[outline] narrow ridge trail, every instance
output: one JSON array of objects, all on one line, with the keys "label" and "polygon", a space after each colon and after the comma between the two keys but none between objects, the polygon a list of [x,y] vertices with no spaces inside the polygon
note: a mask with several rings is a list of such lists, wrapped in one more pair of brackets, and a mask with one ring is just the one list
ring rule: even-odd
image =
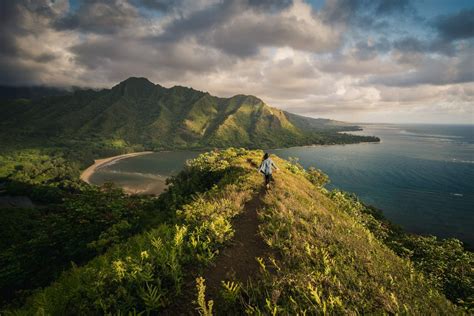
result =
[{"label": "narrow ridge trail", "polygon": [[232,244],[222,250],[212,265],[205,270],[202,276],[206,282],[206,300],[212,299],[216,300],[222,287],[221,281],[238,281],[244,284],[259,272],[259,265],[255,257],[263,257],[267,253],[268,247],[260,236],[258,231],[259,221],[257,211],[262,205],[262,198],[266,192],[262,189],[244,205],[244,211],[234,219],[233,224],[235,232]]},{"label": "narrow ridge trail", "polygon": [[[205,279],[206,291],[206,301],[213,300],[217,302],[221,288],[222,288],[221,281],[237,281],[245,285],[247,281],[259,273],[259,265],[256,259],[258,257],[264,257],[269,252],[269,248],[264,242],[260,235],[258,230],[259,222],[257,210],[263,206],[262,199],[265,194],[265,189],[262,187],[249,201],[245,203],[242,213],[235,217],[232,223],[235,231],[231,244],[221,250],[219,254],[211,265],[205,269],[201,275]],[[186,298],[188,305],[180,304],[176,302],[162,313],[164,315],[198,315],[196,308],[197,306],[190,303],[196,298],[196,284],[195,279],[191,279],[184,287],[182,296]],[[219,314],[219,310],[215,310],[215,314]]]}]

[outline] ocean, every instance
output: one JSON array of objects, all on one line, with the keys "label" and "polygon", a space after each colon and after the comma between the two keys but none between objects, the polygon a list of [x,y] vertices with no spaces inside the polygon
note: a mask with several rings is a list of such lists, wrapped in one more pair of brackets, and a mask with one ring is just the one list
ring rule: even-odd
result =
[{"label": "ocean", "polygon": [[[314,166],[329,175],[331,182],[328,187],[356,193],[364,202],[381,209],[386,217],[406,230],[414,233],[435,235],[443,238],[456,237],[474,247],[474,125],[413,125],[371,124],[362,126],[363,130],[353,134],[374,135],[381,138],[381,143],[370,143],[343,145],[298,147],[267,150],[283,158],[296,157],[304,167]],[[135,189],[140,192],[162,190],[163,186],[155,183],[164,183],[164,178],[179,171],[187,159],[196,157],[199,152],[187,151],[155,153],[121,160],[100,169],[92,175],[91,182],[98,184],[108,181],[116,182],[120,186]]]}]

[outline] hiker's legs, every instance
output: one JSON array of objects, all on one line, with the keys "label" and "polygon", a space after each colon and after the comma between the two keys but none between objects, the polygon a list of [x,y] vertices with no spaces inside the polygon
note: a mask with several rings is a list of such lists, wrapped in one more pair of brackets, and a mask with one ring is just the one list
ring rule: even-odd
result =
[{"label": "hiker's legs", "polygon": [[268,189],[270,186],[270,182],[273,182],[273,179],[272,174],[266,174],[265,177],[265,185]]}]

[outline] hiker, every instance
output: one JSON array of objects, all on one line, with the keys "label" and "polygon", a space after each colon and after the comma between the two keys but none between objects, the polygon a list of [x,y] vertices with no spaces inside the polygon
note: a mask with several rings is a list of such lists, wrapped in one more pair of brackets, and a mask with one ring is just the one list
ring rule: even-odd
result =
[{"label": "hiker", "polygon": [[278,171],[278,168],[270,158],[268,153],[265,153],[261,164],[259,168],[259,172],[263,173],[265,178],[265,184],[268,189],[270,185],[271,180],[272,181],[273,181],[272,174],[272,168],[274,168]]}]

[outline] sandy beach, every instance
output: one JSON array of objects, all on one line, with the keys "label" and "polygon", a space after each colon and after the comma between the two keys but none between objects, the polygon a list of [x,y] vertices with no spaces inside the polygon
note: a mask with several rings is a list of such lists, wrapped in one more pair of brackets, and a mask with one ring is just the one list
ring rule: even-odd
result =
[{"label": "sandy beach", "polygon": [[106,158],[100,159],[95,160],[93,165],[90,166],[81,173],[80,179],[84,181],[85,182],[90,183],[90,178],[93,173],[97,170],[109,163],[120,160],[132,157],[153,153],[152,151],[145,151],[143,152],[138,152],[125,154]]}]

